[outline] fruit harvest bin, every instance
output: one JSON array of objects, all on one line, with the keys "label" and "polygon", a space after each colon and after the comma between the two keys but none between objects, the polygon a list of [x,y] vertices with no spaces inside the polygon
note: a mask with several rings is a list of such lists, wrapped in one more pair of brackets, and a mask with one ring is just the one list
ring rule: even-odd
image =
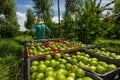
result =
[{"label": "fruit harvest bin", "polygon": [[[120,69],[119,62],[115,63],[113,63],[109,58],[109,60],[103,57],[96,56],[93,54],[92,54],[89,52],[84,48],[80,48],[80,49],[65,51],[62,53],[62,56],[68,60],[70,62],[82,68],[83,69],[95,74],[102,78],[104,80],[119,80],[120,78]],[[114,65],[114,69],[110,68],[109,67],[109,66],[113,65],[112,66]],[[104,68],[103,66],[104,64]]]},{"label": "fruit harvest bin", "polygon": [[[54,76],[55,79],[50,79],[50,80],[62,80],[66,78],[68,78],[68,76],[69,74],[75,74],[73,73],[77,69],[77,70],[80,69],[81,70],[84,71],[85,74],[84,77],[87,77],[88,78],[89,77],[89,78],[92,78],[92,80],[104,80],[98,76],[92,73],[91,73],[80,68],[80,67],[77,67],[76,65],[73,65],[73,64],[69,63],[69,61],[68,61],[66,59],[62,57],[62,55],[58,53],[58,54],[44,55],[44,56],[36,57],[36,58],[28,58],[27,62],[28,61],[26,72],[27,75],[25,76],[25,80],[32,80],[32,78],[35,78],[35,77],[38,78],[39,77],[39,79],[38,80],[48,80],[48,79],[40,79],[41,77],[40,76],[38,76],[38,74],[37,73],[40,73],[39,75],[41,74],[45,76],[42,76],[42,78],[44,77],[44,78],[48,78],[48,76]],[[55,71],[55,74],[49,74],[47,72],[49,72],[48,66],[49,68],[52,67],[52,71]],[[35,73],[35,69],[32,68],[32,66],[36,65],[39,66],[39,67],[38,67],[39,69],[37,69],[37,72]],[[42,65],[42,64],[46,64],[47,68],[45,67],[45,68],[40,67],[40,65]],[[66,67],[66,65],[71,65],[71,68],[70,67]],[[47,61],[49,62],[50,61],[50,63],[49,64],[46,63]],[[35,63],[35,61],[38,61],[39,63]],[[56,65],[54,65],[54,63],[53,63],[55,61],[56,63],[55,63]],[[62,73],[59,72],[64,71]],[[77,76],[81,76],[81,75],[77,75]],[[73,69],[73,68],[76,68],[76,69]],[[45,69],[46,71],[43,70]],[[71,70],[73,70],[73,72]],[[40,70],[41,72],[39,72]],[[41,72],[43,72],[43,74]],[[60,76],[62,76],[61,78]],[[37,80],[36,78],[35,80]],[[50,56],[51,56],[51,59]],[[74,77],[74,76],[71,76]],[[78,78],[78,77],[75,77]],[[34,77],[34,76],[36,76]],[[69,77],[69,78],[71,78]],[[59,55],[58,54],[59,54]],[[48,56],[49,56],[49,57]],[[74,66],[74,67],[73,67]],[[77,67],[77,68],[76,67]],[[72,68],[72,69],[71,68]],[[41,71],[42,70],[42,71]],[[34,73],[33,72],[34,72]],[[57,75],[57,76],[56,76]],[[65,76],[65,77],[64,77]],[[82,77],[83,77],[83,76]],[[49,77],[50,78],[50,77]],[[76,79],[75,79],[76,80]],[[90,80],[91,80],[91,79]]]},{"label": "fruit harvest bin", "polygon": [[58,41],[45,41],[45,45],[48,47],[49,47],[53,50],[59,52],[65,51],[66,50],[70,50],[75,49],[80,47],[78,46],[76,46],[70,45],[70,42],[66,40],[60,40]]},{"label": "fruit harvest bin", "polygon": [[111,64],[112,63],[118,66],[120,66],[119,61],[120,63],[120,52],[116,51],[114,51],[108,50],[102,47],[101,47],[93,46],[95,47],[84,48],[86,51],[95,57],[104,59],[106,61],[109,63],[109,60]]},{"label": "fruit harvest bin", "polygon": [[[53,39],[45,39],[35,40],[25,41],[24,44],[25,47],[24,52],[24,58],[28,58],[35,57],[47,54],[49,54],[54,53],[59,51],[56,51],[45,44],[49,41],[53,41],[57,42],[64,41],[64,38],[55,38]],[[36,49],[36,50],[35,51],[35,49]],[[37,51],[37,52],[36,53],[36,51]]]},{"label": "fruit harvest bin", "polygon": [[79,48],[79,46],[71,46],[70,47],[69,42],[66,42],[68,41],[63,38],[59,38],[57,39],[44,39],[36,40],[26,41],[25,44],[25,53],[24,57],[26,58],[30,58],[39,56],[43,55],[48,54],[59,52],[61,52],[66,50],[70,50]]},{"label": "fruit harvest bin", "polygon": [[92,49],[97,48],[101,50],[103,48],[108,51],[115,53],[120,54],[120,51],[114,51],[106,49],[103,47],[102,46],[90,45],[91,46],[86,46],[82,48]]}]

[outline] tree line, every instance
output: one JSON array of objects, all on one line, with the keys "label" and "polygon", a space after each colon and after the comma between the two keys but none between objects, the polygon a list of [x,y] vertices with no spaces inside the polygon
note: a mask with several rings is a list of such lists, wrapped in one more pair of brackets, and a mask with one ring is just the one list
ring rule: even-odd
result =
[{"label": "tree line", "polygon": [[[54,17],[53,4],[53,0],[32,0],[34,4],[34,5],[33,9],[35,10],[28,9],[26,15],[27,19],[25,22],[25,27],[29,30],[25,31],[29,34],[31,33],[31,30],[33,26],[35,23],[36,15],[37,17],[41,17],[44,19],[45,23],[52,31],[52,33],[50,37],[51,38],[63,37],[67,39],[71,39],[81,41],[85,43],[91,43],[99,37],[110,39],[120,39],[120,17],[120,8],[119,3],[120,5],[120,0],[111,1],[111,2],[103,6],[101,6],[101,4],[103,0],[86,0],[85,2],[81,0],[65,0],[65,11],[63,15],[62,14],[63,20],[59,23],[61,23],[60,26],[56,23],[52,22],[52,18]],[[2,30],[6,28],[8,29],[8,25],[9,26],[7,22],[10,22],[8,23],[17,27],[15,27],[18,31],[19,26],[17,22],[15,11],[15,4],[13,0],[1,0],[0,3],[0,14],[4,14],[5,18],[6,19],[0,18],[0,21],[3,21],[4,23],[0,25],[0,30]],[[110,16],[109,12],[105,17],[105,14],[103,19],[102,16],[103,16],[102,12],[106,10],[110,10],[113,12]],[[3,9],[3,6],[7,5],[8,1],[12,6],[7,6]],[[113,8],[109,8],[107,7],[111,5],[114,4],[114,6]],[[5,25],[7,26],[3,28],[3,29],[1,28]],[[8,9],[8,7],[10,8],[7,12],[6,9]],[[59,29],[61,29],[60,31],[59,33]],[[2,35],[1,32],[0,34]],[[3,30],[2,32],[4,32]],[[7,32],[6,34],[8,34]],[[11,15],[13,16],[10,16]]]}]

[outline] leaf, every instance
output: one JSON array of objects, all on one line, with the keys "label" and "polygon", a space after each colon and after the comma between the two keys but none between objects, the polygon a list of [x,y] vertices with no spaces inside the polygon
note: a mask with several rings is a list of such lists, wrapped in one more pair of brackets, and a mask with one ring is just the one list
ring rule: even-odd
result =
[{"label": "leaf", "polygon": [[90,34],[95,34],[95,31],[91,31]]}]

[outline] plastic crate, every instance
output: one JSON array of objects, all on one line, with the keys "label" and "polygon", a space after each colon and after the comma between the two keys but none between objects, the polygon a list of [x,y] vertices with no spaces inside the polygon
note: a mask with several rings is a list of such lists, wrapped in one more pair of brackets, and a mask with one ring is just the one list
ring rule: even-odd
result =
[{"label": "plastic crate", "polygon": [[[74,46],[68,45],[70,44],[65,41],[47,41],[45,42],[46,46],[47,46],[54,50],[54,51],[61,52],[65,51],[66,50],[70,50],[79,48],[79,46]],[[49,44],[49,42],[50,42],[50,43]],[[54,47],[55,46],[57,47]]]},{"label": "plastic crate", "polygon": [[87,54],[90,54],[88,55],[92,58],[96,58],[100,61],[107,62],[105,63],[111,64],[115,64],[117,67],[117,69],[110,71],[106,73],[102,74],[97,73],[86,68],[84,68],[80,66],[78,65],[80,64],[75,63],[68,59],[69,61],[70,62],[80,67],[85,70],[95,74],[98,75],[98,76],[103,78],[103,80],[117,80],[118,79],[119,80],[120,76],[120,69],[119,62],[115,63],[113,63],[109,58],[109,60],[105,58],[97,56],[93,54],[92,54],[84,49],[85,48],[82,48],[74,50],[65,51],[61,54],[65,57],[63,58],[68,58],[64,55],[67,54],[75,55],[77,51],[84,52]]},{"label": "plastic crate", "polygon": [[[70,46],[66,41],[64,38],[54,38],[52,39],[47,39],[33,40],[25,41],[24,44],[25,48],[24,49],[24,58],[30,58],[39,56],[43,55],[48,54],[59,52],[62,52],[67,50],[71,50],[79,48],[80,47],[75,46],[77,47]],[[51,49],[52,50],[48,53],[44,52],[43,54],[35,55],[34,55],[29,54],[29,52],[30,46],[32,46],[34,46],[32,45],[29,45],[31,44],[29,43],[34,43],[34,45],[35,48],[37,45],[41,45],[37,43],[42,43],[40,44],[46,47]],[[65,44],[68,48],[69,49],[63,49],[65,50],[59,49],[55,49],[54,47],[50,46],[48,42],[51,42],[49,41],[53,42],[58,43],[59,46],[59,43]]]},{"label": "plastic crate", "polygon": [[[82,48],[90,49],[99,48],[97,49],[105,48],[101,46],[92,45],[87,46]],[[114,51],[106,49],[104,50],[112,52],[119,54],[120,54],[120,51]]]},{"label": "plastic crate", "polygon": [[[88,52],[91,56],[96,57],[100,59],[102,58],[102,59],[108,63],[116,64],[114,65],[120,66],[119,61],[120,63],[120,59],[109,58],[109,57],[98,54],[90,50],[91,49],[97,48],[103,51],[105,51],[101,49],[103,47],[97,47],[95,46],[90,48],[86,49],[88,48],[83,48],[84,50]],[[120,56],[120,52],[113,51],[109,50],[105,50],[106,51],[116,54],[119,54]],[[109,62],[109,61],[110,61],[111,62]]]},{"label": "plastic crate", "polygon": [[[26,61],[28,62],[27,67],[27,71],[26,69],[27,75],[25,78],[25,80],[31,80],[30,75],[30,68],[32,61],[37,61],[35,60],[39,61],[43,60],[44,61],[45,60],[45,56],[42,56],[34,58],[30,58]],[[90,77],[94,80],[103,80],[103,79],[96,75],[87,71],[85,71],[86,76]],[[56,54],[51,54],[52,58],[54,58],[54,55]],[[66,58],[62,57],[60,57],[64,59]],[[69,63],[69,61],[66,62]],[[80,68],[80,67],[79,66],[79,68]]]},{"label": "plastic crate", "polygon": [[[43,39],[41,40],[36,40],[26,41],[25,44],[24,54],[24,58],[31,58],[44,55],[58,52],[59,51],[56,51],[45,44],[45,43],[50,40],[46,39]],[[36,48],[37,46],[42,47],[43,47],[51,49],[47,52],[41,52],[41,54],[39,54],[33,55],[29,53],[29,51],[31,48],[32,47]],[[31,43],[35,43],[31,45],[30,46]],[[50,39],[53,40],[55,39]],[[39,53],[38,51],[37,53]]]}]

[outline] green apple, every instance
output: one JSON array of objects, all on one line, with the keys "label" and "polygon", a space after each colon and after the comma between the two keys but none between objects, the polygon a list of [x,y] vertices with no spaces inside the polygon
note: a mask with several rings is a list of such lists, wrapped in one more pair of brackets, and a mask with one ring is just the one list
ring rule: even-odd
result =
[{"label": "green apple", "polygon": [[44,74],[42,73],[37,73],[36,75],[36,79],[43,80],[44,78]]},{"label": "green apple", "polygon": [[31,74],[31,80],[35,80],[36,78],[36,76],[37,72],[35,72]]},{"label": "green apple", "polygon": [[52,76],[48,76],[48,77],[44,79],[46,80],[54,80],[56,79]]},{"label": "green apple", "polygon": [[60,59],[62,60],[60,61],[62,64],[66,64],[68,62],[64,59]]},{"label": "green apple", "polygon": [[81,80],[94,80],[92,78],[88,77],[83,77],[83,79]]},{"label": "green apple", "polygon": [[30,64],[32,64],[32,66],[36,66],[40,63],[38,61],[34,61]]},{"label": "green apple", "polygon": [[76,77],[77,77],[81,78],[85,76],[85,71],[79,68],[76,72]]},{"label": "green apple", "polygon": [[106,70],[103,66],[99,65],[96,67],[96,72],[100,74],[104,74],[106,71]]},{"label": "green apple", "polygon": [[67,67],[63,64],[58,64],[57,67],[59,69],[65,69]]},{"label": "green apple", "polygon": [[69,63],[68,63],[64,66],[66,66],[66,70],[68,70],[68,71],[72,69],[72,65]]},{"label": "green apple", "polygon": [[117,68],[117,66],[113,64],[111,64],[107,66],[107,71],[111,71]]},{"label": "green apple", "polygon": [[72,72],[71,73],[70,72],[68,76],[70,77],[73,77],[75,79],[76,78],[76,74]]},{"label": "green apple", "polygon": [[39,64],[38,67],[38,72],[43,73],[46,71],[47,67],[45,64]]},{"label": "green apple", "polygon": [[66,80],[76,80],[72,77],[67,77]]},{"label": "green apple", "polygon": [[55,59],[60,59],[61,58],[61,54],[60,53],[56,53],[55,55]]},{"label": "green apple", "polygon": [[96,66],[90,66],[89,69],[95,72],[96,72]]},{"label": "green apple", "polygon": [[47,67],[46,72],[51,71],[53,71],[53,68],[51,67]]},{"label": "green apple", "polygon": [[98,61],[94,60],[91,60],[90,63],[90,65],[94,66],[98,66],[99,62],[98,64]]},{"label": "green apple", "polygon": [[30,68],[30,72],[33,73],[37,71],[38,70],[37,66],[31,66]]},{"label": "green apple", "polygon": [[52,67],[56,67],[56,60],[52,59],[50,62],[50,66]]},{"label": "green apple", "polygon": [[59,75],[57,75],[55,79],[58,80],[66,80],[66,79],[65,75],[61,74]]},{"label": "green apple", "polygon": [[51,76],[55,77],[55,75],[54,71],[48,71],[45,73],[45,77],[47,77]]},{"label": "green apple", "polygon": [[52,58],[52,56],[50,55],[46,55],[45,59],[50,61]]},{"label": "green apple", "polygon": [[44,65],[49,66],[50,65],[50,61],[48,60],[47,60],[43,62],[46,64]]}]

